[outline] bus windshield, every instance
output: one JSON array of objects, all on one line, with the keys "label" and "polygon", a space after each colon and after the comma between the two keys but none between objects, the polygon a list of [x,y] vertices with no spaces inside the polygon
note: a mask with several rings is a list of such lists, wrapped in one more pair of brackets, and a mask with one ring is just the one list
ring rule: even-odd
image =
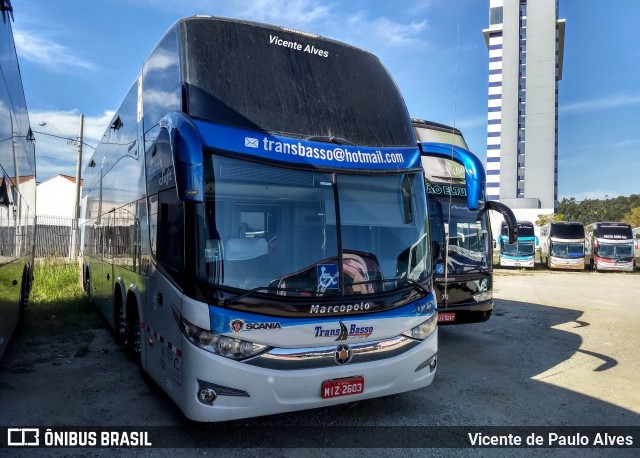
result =
[{"label": "bus windshield", "polygon": [[504,254],[514,256],[533,256],[535,251],[534,241],[532,240],[530,241],[517,241],[515,244],[511,244],[505,241],[501,250]]},{"label": "bus windshield", "polygon": [[600,242],[597,249],[597,255],[601,257],[612,259],[625,259],[633,257],[633,243],[625,244],[614,244],[610,243]]},{"label": "bus windshield", "polygon": [[199,276],[212,285],[248,290],[260,289],[260,293],[294,296],[351,295],[376,293],[404,287],[412,281],[422,281],[430,275],[431,266],[428,239],[426,199],[423,173],[371,176],[296,170],[248,162],[211,154],[206,158],[204,215],[199,222]]},{"label": "bus windshield", "polygon": [[551,255],[557,257],[563,258],[567,258],[584,257],[584,243],[574,243],[556,242],[554,241],[550,243],[551,251]]},{"label": "bus windshield", "polygon": [[490,263],[488,258],[490,251],[485,245],[487,223],[486,212],[474,211],[469,210],[464,202],[452,202],[450,206],[448,199],[429,199],[429,212],[432,231],[432,239],[440,241],[440,245],[444,247],[444,234],[438,228],[448,226],[449,236],[447,264],[449,273],[453,274],[470,273],[486,270]]}]

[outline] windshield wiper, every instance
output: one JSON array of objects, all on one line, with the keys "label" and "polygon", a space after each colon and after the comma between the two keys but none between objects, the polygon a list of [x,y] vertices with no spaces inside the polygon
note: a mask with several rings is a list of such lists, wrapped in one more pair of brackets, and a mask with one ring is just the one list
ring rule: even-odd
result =
[{"label": "windshield wiper", "polygon": [[422,285],[418,282],[414,280],[407,278],[402,279],[403,280],[409,284],[415,289],[420,292],[421,292],[426,295],[430,294],[430,291],[428,290]]},{"label": "windshield wiper", "polygon": [[283,290],[284,288],[275,287],[267,286],[260,286],[247,290],[240,294],[228,298],[223,301],[223,305],[226,306],[232,305],[236,303],[241,299],[259,291],[266,290]]},{"label": "windshield wiper", "polygon": [[296,288],[286,288],[274,286],[260,286],[247,290],[237,295],[228,298],[223,301],[223,306],[227,306],[235,304],[240,300],[255,293],[261,291],[272,292],[277,292],[281,291],[288,292],[294,292],[298,293],[303,292],[317,295],[319,293],[316,291],[311,291],[303,290]]},{"label": "windshield wiper", "polygon": [[398,282],[403,281],[408,284],[412,286],[412,288],[417,290],[422,293],[427,295],[431,293],[422,285],[416,281],[411,279],[405,278],[397,278],[393,279],[389,279],[378,279],[349,283],[347,286],[376,283]]},{"label": "windshield wiper", "polygon": [[310,136],[312,137],[307,137],[306,140],[312,141],[316,141],[333,143],[337,144],[355,146],[355,144],[354,143],[342,138],[331,136]]}]

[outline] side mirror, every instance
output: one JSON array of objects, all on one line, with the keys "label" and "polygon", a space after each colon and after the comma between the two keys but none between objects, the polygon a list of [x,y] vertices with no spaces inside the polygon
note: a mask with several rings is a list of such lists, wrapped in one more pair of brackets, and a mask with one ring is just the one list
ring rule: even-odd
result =
[{"label": "side mirror", "polygon": [[517,221],[515,216],[511,209],[507,206],[499,202],[493,201],[487,201],[485,205],[484,210],[493,210],[498,212],[502,214],[507,224],[509,231],[508,240],[511,245],[516,242],[518,237],[517,232]]}]

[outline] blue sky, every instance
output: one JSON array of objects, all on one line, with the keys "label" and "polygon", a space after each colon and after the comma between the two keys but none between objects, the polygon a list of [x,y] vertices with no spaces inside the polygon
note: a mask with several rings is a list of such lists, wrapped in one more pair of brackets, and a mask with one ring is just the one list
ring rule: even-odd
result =
[{"label": "blue sky", "polygon": [[[32,129],[54,135],[77,137],[80,112],[85,115],[85,143],[96,145],[113,114],[136,77],[144,60],[168,27],[180,17],[199,14],[241,18],[302,29],[356,45],[377,55],[391,72],[402,93],[412,116],[456,126],[462,130],[472,151],[484,160],[486,153],[488,54],[481,30],[488,25],[488,0],[223,0],[14,0],[14,31]],[[563,77],[559,87],[559,193],[561,197],[598,198],[640,193],[640,30],[636,21],[640,14],[640,1],[560,0],[560,17],[567,19]],[[36,149],[39,182],[59,173],[75,176],[76,149],[62,139],[36,134]],[[85,146],[83,163],[87,163],[93,150]]]}]

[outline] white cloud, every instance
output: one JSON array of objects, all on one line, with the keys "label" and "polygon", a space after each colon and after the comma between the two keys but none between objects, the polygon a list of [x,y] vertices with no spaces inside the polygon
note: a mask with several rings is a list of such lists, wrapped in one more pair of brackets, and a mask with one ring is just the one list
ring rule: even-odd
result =
[{"label": "white cloud", "polygon": [[72,49],[55,42],[53,38],[40,35],[32,31],[28,31],[14,29],[14,38],[17,51],[20,59],[25,59],[55,72],[62,73],[70,73],[79,69],[91,71],[95,71],[98,67],[93,63],[88,61],[73,53]]},{"label": "white cloud", "polygon": [[325,20],[331,11],[332,6],[317,0],[288,0],[284,1],[264,0],[255,0],[247,4],[245,3],[234,12],[240,17],[256,21],[280,25],[297,26],[307,26]]},{"label": "white cloud", "polygon": [[612,95],[605,97],[594,99],[574,102],[566,104],[560,104],[559,109],[560,113],[567,113],[591,111],[614,108],[624,106],[640,104],[640,95],[612,94]]},{"label": "white cloud", "polygon": [[[380,49],[395,48],[419,43],[419,38],[426,26],[426,21],[399,22],[386,17],[376,16],[371,12],[373,8],[357,10],[348,2],[314,0],[239,0],[217,4],[213,12],[210,1],[198,0],[183,2],[164,0],[144,0],[154,8],[161,8],[187,15],[198,13],[237,18],[298,29],[349,43],[378,54]],[[404,16],[423,16],[425,11],[432,6],[432,0],[424,0],[420,2],[413,2],[410,9],[402,12]]]},{"label": "white cloud", "polygon": [[[36,140],[37,176],[38,182],[55,175],[60,174],[75,176],[76,172],[77,150],[73,143],[79,135],[80,121],[80,114],[76,111],[33,111],[29,113],[31,124]],[[89,145],[97,146],[116,111],[107,111],[99,116],[85,116],[83,132],[83,165],[87,164],[94,151]]]},{"label": "white cloud", "polygon": [[456,127],[464,132],[467,129],[482,127],[486,126],[487,122],[487,119],[485,115],[478,116],[473,118],[462,119],[456,122]]},{"label": "white cloud", "polygon": [[640,144],[640,139],[621,139],[616,142],[611,144],[612,149],[613,148],[627,148],[636,145]]}]

